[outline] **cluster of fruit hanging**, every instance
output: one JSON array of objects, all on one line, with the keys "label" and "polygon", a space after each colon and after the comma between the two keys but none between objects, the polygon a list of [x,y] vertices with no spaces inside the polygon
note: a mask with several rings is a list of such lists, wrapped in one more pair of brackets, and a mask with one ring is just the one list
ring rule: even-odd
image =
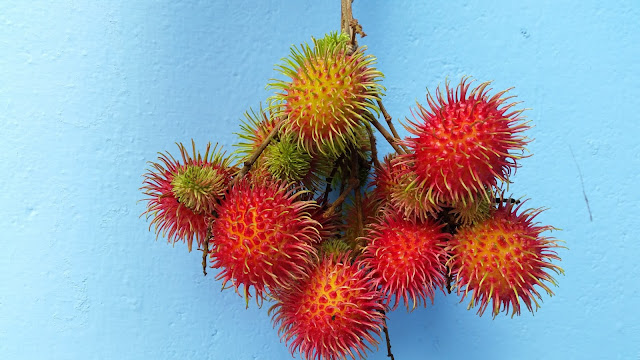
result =
[{"label": "cluster of fruit hanging", "polygon": [[[409,136],[402,140],[388,118],[389,133],[376,118],[381,114],[382,74],[374,68],[375,58],[360,48],[350,51],[348,37],[332,33],[308,45],[292,48],[291,54],[278,69],[287,78],[269,85],[276,92],[264,108],[247,113],[239,134],[241,139],[233,158],[208,145],[204,154],[179,146],[181,159],[164,153],[145,176],[143,190],[147,197],[147,214],[155,231],[173,242],[186,241],[190,251],[194,240],[208,254],[210,266],[218,270],[224,288],[232,287],[248,301],[253,296],[259,305],[266,298],[275,302],[269,311],[284,341],[306,359],[361,358],[382,330],[385,313],[402,303],[409,309],[432,302],[436,291],[456,289],[459,296],[470,299],[469,307],[477,307],[480,316],[488,307],[494,317],[501,311],[519,314],[523,303],[530,312],[538,308],[541,296],[535,286],[552,295],[548,284],[557,284],[549,272],[563,273],[553,262],[557,258],[557,241],[542,234],[554,228],[533,222],[540,210],[523,210],[521,202],[504,198],[501,187],[516,168],[528,139],[521,134],[529,127],[504,91],[490,95],[489,82],[476,85],[466,77],[455,88],[447,84],[428,97],[426,106],[418,105],[406,126]],[[380,162],[377,158],[374,128],[378,129],[396,150]],[[341,195],[330,202],[329,192]]]}]

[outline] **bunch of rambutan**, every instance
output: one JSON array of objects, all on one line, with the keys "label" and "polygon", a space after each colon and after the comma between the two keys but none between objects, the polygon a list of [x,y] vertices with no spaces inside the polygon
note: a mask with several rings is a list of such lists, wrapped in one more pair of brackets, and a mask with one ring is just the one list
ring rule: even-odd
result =
[{"label": "bunch of rambutan", "polygon": [[[502,311],[520,314],[522,303],[531,313],[539,307],[540,289],[552,296],[549,284],[557,285],[550,272],[563,273],[556,264],[558,241],[543,234],[555,228],[534,221],[541,209],[523,209],[524,202],[505,197],[503,188],[523,157],[528,140],[523,133],[529,128],[520,111],[514,109],[506,90],[492,94],[488,81],[474,86],[470,77],[427,95],[426,106],[418,104],[405,127],[408,136],[401,140],[382,104],[382,74],[375,68],[376,60],[362,47],[353,47],[349,36],[334,33],[294,48],[278,69],[285,79],[275,80],[268,87],[276,91],[263,107],[245,113],[236,152],[231,157],[208,144],[203,155],[180,144],[181,160],[164,153],[144,177],[147,214],[158,235],[166,236],[170,242],[185,241],[191,251],[193,239],[204,253],[203,264],[219,270],[217,278],[244,297],[247,307],[252,296],[260,307],[265,299],[273,303],[269,311],[284,341],[306,359],[361,359],[386,326],[386,313],[402,303],[410,310],[434,301],[435,293],[455,291],[482,315],[488,307],[494,317]],[[377,160],[375,129],[390,143],[395,152]],[[388,129],[377,120],[382,115],[386,120]]]}]

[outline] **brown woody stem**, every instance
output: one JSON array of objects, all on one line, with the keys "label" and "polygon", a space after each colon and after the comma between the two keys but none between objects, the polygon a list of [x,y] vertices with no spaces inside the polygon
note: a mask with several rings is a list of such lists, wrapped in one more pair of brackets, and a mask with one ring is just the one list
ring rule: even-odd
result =
[{"label": "brown woody stem", "polygon": [[391,351],[391,347],[389,334],[387,325],[386,320],[386,314],[383,310],[382,313],[384,317],[383,318],[383,333],[384,331],[386,341],[388,354],[387,355],[391,360],[395,360],[394,356]]},{"label": "brown woody stem", "polygon": [[355,178],[350,178],[349,185],[332,204],[324,213],[324,217],[327,218],[331,216],[335,213],[337,208],[342,205],[342,204],[346,199],[349,193],[359,186],[360,184],[359,180]]},{"label": "brown woody stem", "polygon": [[370,140],[371,152],[371,161],[375,168],[380,168],[380,163],[378,159],[376,141],[375,137],[372,130],[370,126],[367,125],[366,128]]},{"label": "brown woody stem", "polygon": [[407,154],[402,148],[398,146],[397,141],[398,139],[394,138],[378,121],[372,114],[366,112],[365,116],[369,121],[383,136],[389,143],[398,154]]},{"label": "brown woody stem", "polygon": [[204,276],[208,275],[206,269],[207,265],[207,258],[209,250],[208,244],[212,234],[211,225],[212,227],[210,220],[207,227],[207,232],[205,240],[203,244],[203,250],[202,248],[203,253],[202,258],[202,268]]}]

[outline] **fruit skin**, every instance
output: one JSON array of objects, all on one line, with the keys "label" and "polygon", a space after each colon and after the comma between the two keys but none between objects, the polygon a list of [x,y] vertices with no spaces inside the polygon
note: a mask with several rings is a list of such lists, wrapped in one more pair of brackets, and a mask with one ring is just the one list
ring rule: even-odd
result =
[{"label": "fruit skin", "polygon": [[523,150],[528,141],[521,133],[529,128],[520,116],[522,111],[510,111],[515,103],[506,104],[509,97],[503,97],[508,90],[502,91],[490,97],[488,93],[490,82],[481,83],[477,88],[469,89],[472,81],[465,77],[455,89],[446,84],[444,94],[437,88],[435,100],[429,93],[427,97],[429,110],[418,103],[417,113],[418,123],[410,122],[406,128],[413,136],[405,139],[401,144],[409,148],[409,153],[400,157],[415,172],[426,197],[430,203],[441,203],[450,204],[454,202],[465,203],[477,195],[485,193],[486,188],[495,188],[498,182],[508,182],[508,177],[517,167],[517,161],[524,156],[513,153]]},{"label": "fruit skin", "polygon": [[234,145],[236,148],[234,155],[239,158],[241,162],[247,161],[253,153],[263,142],[267,138],[269,134],[277,125],[277,121],[270,113],[263,110],[262,104],[257,112],[252,109],[244,113],[245,118],[240,125],[241,131],[237,134],[241,141]]},{"label": "fruit skin", "polygon": [[455,202],[451,204],[452,208],[449,210],[449,214],[455,219],[455,223],[461,226],[466,226],[478,223],[486,219],[490,216],[495,197],[493,191],[487,190],[487,194],[478,194],[472,199],[465,202]]},{"label": "fruit skin", "polygon": [[452,256],[447,263],[455,280],[458,294],[463,294],[462,300],[471,292],[469,308],[479,305],[478,314],[482,315],[489,305],[494,318],[502,309],[507,313],[512,309],[512,316],[521,314],[520,302],[524,303],[527,309],[532,312],[539,307],[536,297],[542,301],[540,293],[535,289],[534,285],[541,287],[552,297],[553,293],[545,281],[557,286],[556,280],[546,271],[551,270],[559,274],[565,273],[560,267],[550,262],[554,260],[559,261],[556,249],[560,247],[555,239],[542,236],[542,232],[554,230],[552,226],[542,226],[533,220],[543,210],[539,209],[528,209],[517,214],[524,202],[517,205],[508,202],[500,203],[489,218],[472,226],[460,228],[450,242],[448,248]]},{"label": "fruit skin", "polygon": [[373,287],[370,276],[360,264],[351,262],[349,253],[341,259],[334,256],[324,256],[316,266],[311,269],[307,277],[296,282],[292,288],[278,293],[276,297],[277,303],[269,309],[275,326],[279,324],[279,333],[284,341],[288,344],[292,355],[298,350],[304,359],[328,360],[364,358],[369,347],[365,342],[377,345],[374,335],[379,337],[384,317],[382,301],[382,295]]},{"label": "fruit skin", "polygon": [[376,167],[374,177],[372,184],[375,188],[373,192],[375,196],[385,207],[394,209],[405,217],[419,220],[423,220],[430,216],[436,217],[438,212],[442,210],[440,204],[433,202],[433,199],[426,196],[427,192],[422,188],[417,176],[409,166],[401,158],[396,155],[387,155],[379,166]]},{"label": "fruit skin", "polygon": [[304,276],[309,266],[317,257],[317,252],[314,246],[320,239],[319,223],[311,218],[309,213],[317,208],[316,202],[299,199],[305,192],[274,179],[251,176],[238,180],[217,208],[217,216],[212,225],[212,237],[209,242],[211,246],[209,255],[212,262],[212,268],[222,269],[215,279],[223,279],[223,289],[230,282],[240,295],[239,287],[243,286],[243,293],[248,306],[250,296],[250,288],[253,287],[257,303],[260,307],[265,296],[276,288],[287,288],[293,280]]},{"label": "fruit skin", "polygon": [[216,204],[223,196],[236,169],[230,166],[230,160],[218,151],[217,146],[211,148],[211,144],[207,145],[204,156],[195,150],[195,144],[192,140],[192,156],[183,144],[177,144],[183,161],[176,160],[169,152],[159,154],[158,162],[150,162],[150,168],[144,176],[142,191],[148,197],[142,200],[147,202],[147,210],[142,214],[151,219],[150,228],[154,225],[157,236],[167,236],[169,243],[174,243],[180,240],[187,242],[189,251],[192,251],[192,243],[195,238],[198,247],[202,246],[206,238],[207,232],[207,225],[211,218]]},{"label": "fruit skin", "polygon": [[331,34],[320,40],[313,39],[313,48],[307,44],[291,48],[291,55],[278,70],[290,80],[275,80],[268,86],[279,91],[271,100],[271,107],[284,121],[282,129],[285,134],[294,134],[301,147],[311,154],[319,153],[339,156],[352,145],[358,142],[358,129],[365,121],[365,113],[372,111],[379,112],[376,102],[382,95],[382,87],[378,84],[382,74],[373,67],[375,60],[374,56],[364,54],[364,48],[359,48],[349,55],[347,39],[336,34]]},{"label": "fruit skin", "polygon": [[448,258],[445,248],[450,237],[449,233],[443,233],[443,225],[430,218],[424,220],[408,219],[403,219],[401,215],[393,212],[388,212],[380,220],[369,227],[366,237],[369,242],[363,253],[363,265],[370,270],[375,283],[386,296],[385,303],[393,309],[397,307],[402,297],[406,308],[412,310],[421,304],[426,305],[427,298],[432,301],[437,288],[442,289],[445,283],[445,277],[446,271],[445,264]]}]

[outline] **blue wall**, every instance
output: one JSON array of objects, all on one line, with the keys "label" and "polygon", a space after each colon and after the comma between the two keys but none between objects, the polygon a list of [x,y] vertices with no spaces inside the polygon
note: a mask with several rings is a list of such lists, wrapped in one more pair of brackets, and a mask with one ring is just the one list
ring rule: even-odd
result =
[{"label": "blue wall", "polygon": [[[174,141],[219,142],[229,150],[242,113],[268,96],[264,86],[275,73],[272,66],[288,53],[288,47],[339,27],[339,1],[17,1],[0,1],[0,152],[3,156],[0,186],[0,359],[286,359],[291,357],[273,329],[265,308],[244,310],[244,302],[232,291],[220,292],[220,283],[201,273],[199,252],[187,253],[185,245],[173,248],[147,231],[139,189],[147,161],[156,159],[156,151],[176,150]],[[354,1],[354,11],[368,35],[362,42],[378,57],[387,90],[386,105],[394,118],[409,116],[409,108],[447,78],[454,82],[464,75],[495,81],[495,90],[513,86],[535,127],[530,132],[532,157],[524,160],[509,191],[532,198],[530,206],[550,208],[539,221],[564,229],[553,235],[566,241],[570,251],[561,251],[566,276],[560,276],[555,297],[546,299],[536,315],[478,317],[454,296],[438,295],[434,306],[409,313],[402,308],[390,314],[389,327],[396,359],[637,359],[640,355],[639,240],[637,235],[640,173],[640,60],[640,4],[636,1],[451,1]],[[370,359],[387,359],[383,345]]]}]

